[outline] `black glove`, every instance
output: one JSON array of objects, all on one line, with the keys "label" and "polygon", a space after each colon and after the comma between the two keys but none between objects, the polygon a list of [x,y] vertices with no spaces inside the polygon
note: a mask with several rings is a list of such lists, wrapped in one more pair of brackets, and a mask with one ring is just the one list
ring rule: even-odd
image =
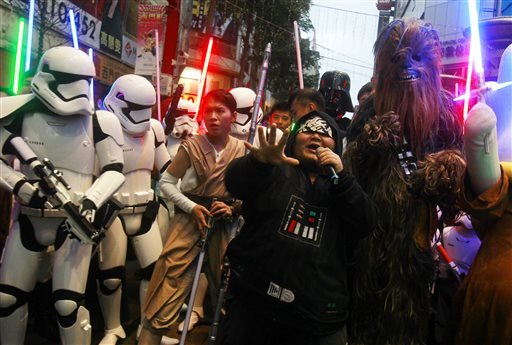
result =
[{"label": "black glove", "polygon": [[82,200],[82,201],[79,208],[79,213],[90,222],[93,223],[95,218],[95,212],[96,214],[97,207],[93,201],[87,198],[86,198]]},{"label": "black glove", "polygon": [[20,180],[15,186],[13,190],[13,194],[17,196],[23,203],[29,207],[34,208],[41,208],[39,209],[45,208],[45,204],[47,200],[46,196],[42,196],[39,194],[40,190],[36,187],[26,180]]}]

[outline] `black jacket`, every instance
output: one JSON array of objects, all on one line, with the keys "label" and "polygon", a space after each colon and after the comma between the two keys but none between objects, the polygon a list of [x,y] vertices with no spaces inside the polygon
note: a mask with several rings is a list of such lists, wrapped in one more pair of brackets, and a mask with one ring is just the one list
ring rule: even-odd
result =
[{"label": "black jacket", "polygon": [[[226,173],[226,184],[229,191],[234,197],[244,200],[242,213],[246,222],[240,233],[229,245],[227,253],[232,265],[232,274],[230,288],[233,294],[265,312],[275,321],[293,325],[311,334],[328,334],[339,330],[348,318],[349,293],[347,281],[348,249],[357,240],[367,235],[375,225],[377,217],[375,206],[350,174],[344,171],[339,173],[339,184],[335,186],[324,176],[319,176],[313,185],[306,171],[300,166],[273,166],[259,162],[251,154],[231,162]],[[320,114],[335,130],[336,152],[341,155],[341,138],[333,119],[321,112],[302,118],[295,128],[299,128],[301,123],[311,116]],[[288,141],[286,151],[290,152],[296,136],[293,132]]]}]

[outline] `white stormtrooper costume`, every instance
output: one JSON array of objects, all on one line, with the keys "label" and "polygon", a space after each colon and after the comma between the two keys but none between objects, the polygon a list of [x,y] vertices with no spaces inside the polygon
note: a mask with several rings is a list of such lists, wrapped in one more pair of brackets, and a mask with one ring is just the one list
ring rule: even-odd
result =
[{"label": "white stormtrooper costume", "polygon": [[197,107],[196,104],[188,100],[180,99],[178,103],[174,125],[172,130],[167,138],[167,148],[172,160],[176,154],[180,144],[184,140],[198,133],[198,124],[194,117],[197,111]]},{"label": "white stormtrooper costume", "polygon": [[466,276],[473,261],[477,254],[481,244],[481,242],[473,228],[470,218],[467,214],[463,213],[456,220],[453,226],[445,227],[442,234],[443,241],[443,245],[447,253],[457,266],[462,274]]},{"label": "white stormtrooper costume", "polygon": [[[229,90],[235,99],[237,104],[237,117],[235,122],[231,126],[231,135],[236,138],[242,140],[247,140],[249,136],[253,111],[253,106],[256,98],[256,94],[252,89],[244,87],[239,87]],[[260,107],[258,114],[257,124],[260,124],[263,118],[263,112]],[[277,128],[276,136],[276,140],[279,141],[283,132]],[[259,148],[259,140],[258,135],[255,135],[253,144]],[[268,133],[268,129],[266,129],[267,135]]]},{"label": "white stormtrooper costume", "polygon": [[[124,182],[122,149],[123,137],[119,122],[113,114],[104,111],[94,112],[91,100],[90,83],[95,74],[94,64],[84,52],[70,47],[51,48],[43,55],[31,84],[33,94],[2,98],[0,129],[0,185],[15,194],[21,204],[20,214],[14,221],[7,239],[0,271],[0,341],[3,345],[24,343],[28,315],[27,298],[36,283],[38,269],[47,247],[53,244],[55,248],[53,272],[53,302],[58,315],[60,337],[63,344],[91,344],[91,330],[89,312],[83,305],[87,276],[93,245],[83,243],[72,237],[64,230],[67,217],[61,208],[47,208],[48,204],[40,192],[41,180],[34,172],[34,162],[47,158],[63,173],[63,177],[71,188],[68,195],[73,204],[80,205],[78,209],[82,216],[92,222],[96,211],[107,201]],[[10,166],[15,156],[21,161],[21,171],[17,172]],[[97,179],[92,181],[96,171]]]},{"label": "white stormtrooper costume", "polygon": [[151,174],[154,167],[162,173],[170,163],[170,158],[165,145],[165,135],[161,124],[156,120],[151,118],[152,107],[156,101],[155,89],[147,79],[137,75],[129,74],[120,77],[114,83],[104,101],[104,106],[118,117],[123,129],[124,141],[123,152],[125,164],[123,170],[126,180],[124,184],[114,196],[119,201],[125,206],[101,243],[102,258],[99,263],[98,286],[98,296],[105,324],[105,335],[100,344],[115,344],[119,338],[125,338],[125,333],[120,323],[121,287],[127,248],[127,237],[131,239],[134,250],[142,271],[142,277],[139,294],[141,309],[144,302],[148,284],[156,261],[162,250],[162,242],[158,225],[155,221],[159,206],[151,186]]}]

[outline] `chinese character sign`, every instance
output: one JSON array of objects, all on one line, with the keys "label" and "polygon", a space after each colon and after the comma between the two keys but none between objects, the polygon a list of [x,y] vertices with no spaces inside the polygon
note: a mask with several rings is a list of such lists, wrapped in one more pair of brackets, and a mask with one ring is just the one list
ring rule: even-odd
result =
[{"label": "chinese character sign", "polygon": [[123,31],[123,27],[122,29],[126,0],[104,0],[103,5],[104,7],[100,41],[101,50],[121,59],[122,54],[121,45],[122,47]]},{"label": "chinese character sign", "polygon": [[[152,75],[156,70],[156,46],[159,45],[160,59],[162,58],[163,45],[164,39],[164,32],[166,24],[166,6],[154,5],[139,5],[138,18],[137,56],[136,57],[135,73],[141,75]],[[156,30],[158,30],[159,42],[156,42]]]},{"label": "chinese character sign", "polygon": [[208,13],[209,4],[209,0],[194,0],[193,3],[191,28],[204,32],[206,25],[206,21]]}]

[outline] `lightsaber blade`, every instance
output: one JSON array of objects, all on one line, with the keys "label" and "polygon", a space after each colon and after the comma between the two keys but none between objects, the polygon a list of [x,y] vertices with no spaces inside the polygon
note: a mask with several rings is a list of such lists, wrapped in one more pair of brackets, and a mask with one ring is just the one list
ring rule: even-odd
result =
[{"label": "lightsaber blade", "polygon": [[198,92],[197,101],[198,106],[197,109],[196,113],[194,117],[194,120],[196,120],[201,106],[201,100],[205,83],[209,63],[213,44],[213,37],[210,37],[206,53],[202,71],[200,79]]},{"label": "lightsaber blade", "polygon": [[473,56],[475,69],[475,73],[477,74],[479,86],[477,87],[482,87],[484,83],[484,71],[482,59],[481,45],[479,29],[479,24],[478,13],[477,9],[476,0],[468,0],[470,21],[471,31],[471,46],[473,49]]},{"label": "lightsaber blade", "polygon": [[[470,91],[470,95],[468,96],[472,97],[484,92],[491,91],[495,91],[506,87],[510,85],[512,85],[512,81],[508,81],[510,82],[500,83],[496,83],[486,82],[484,86],[478,89],[474,89]],[[460,101],[465,99],[467,95],[463,94],[453,99],[453,101]]]},{"label": "lightsaber blade", "polygon": [[160,98],[161,94],[160,87],[160,62],[159,41],[159,35],[158,30],[155,30],[156,48],[155,46],[156,54],[156,65],[155,63],[156,71],[156,79],[157,88],[156,92],[157,96],[157,108],[158,120],[161,124],[161,107]]},{"label": "lightsaber blade", "polygon": [[76,24],[75,19],[74,12],[71,8],[69,11],[69,15],[71,30],[72,34],[73,46],[75,49],[79,49],[78,42],[77,32],[76,28]]},{"label": "lightsaber blade", "polygon": [[296,50],[298,75],[299,81],[299,85],[300,89],[303,89],[304,87],[302,70],[301,53],[300,46],[300,42],[298,26],[297,20],[293,22],[294,28],[295,44]]},{"label": "lightsaber blade", "polygon": [[466,120],[469,108],[469,104],[471,89],[472,74],[474,58],[473,55],[474,47],[473,49],[473,44],[470,44],[470,50],[468,60],[468,66],[465,91],[464,97],[464,101],[463,114],[464,121]]},{"label": "lightsaber blade", "polygon": [[[94,93],[94,79],[91,79],[90,88],[91,98],[91,102],[93,106],[93,108],[95,108]],[[93,49],[91,48],[88,49],[88,54],[92,62],[93,61],[94,63]]]},{"label": "lightsaber blade", "polygon": [[477,77],[477,89],[481,88],[484,84],[484,75],[481,50],[478,20],[478,15],[476,3],[476,0],[468,0],[469,15],[471,31],[471,41],[468,63],[468,69],[464,102],[464,109],[463,111],[464,121],[467,117],[469,106],[469,101],[471,93],[472,70],[474,66]]},{"label": "lightsaber blade", "polygon": [[256,129],[262,96],[266,80],[266,76],[268,71],[271,54],[271,43],[268,43],[265,50],[263,60],[260,77],[259,84],[256,97],[254,102],[249,134],[247,141],[251,144],[253,143],[256,131]]},{"label": "lightsaber blade", "polygon": [[26,59],[25,60],[25,71],[29,70],[31,66],[31,56],[32,44],[33,28],[33,24],[35,8],[35,0],[30,0],[29,7],[29,15],[27,33]]},{"label": "lightsaber blade", "polygon": [[14,77],[13,84],[13,94],[18,94],[19,88],[20,75],[21,59],[23,43],[23,38],[25,22],[23,18],[20,18],[19,24],[18,35],[16,54],[15,65]]}]

